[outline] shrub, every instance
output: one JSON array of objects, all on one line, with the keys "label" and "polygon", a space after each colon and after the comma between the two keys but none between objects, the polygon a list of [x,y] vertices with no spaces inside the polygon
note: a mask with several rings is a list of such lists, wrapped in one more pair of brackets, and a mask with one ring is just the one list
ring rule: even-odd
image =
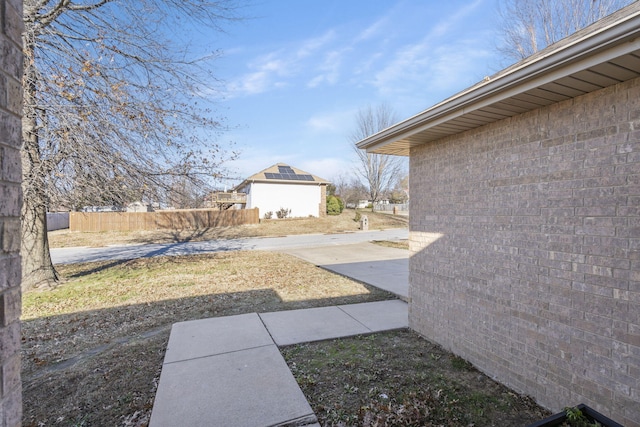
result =
[{"label": "shrub", "polygon": [[326,209],[328,215],[339,215],[342,211],[341,203],[340,202],[339,198],[338,198],[334,196],[329,196],[327,197],[326,206],[327,211]]},{"label": "shrub", "polygon": [[291,209],[282,208],[282,206],[276,213],[277,218],[282,219],[287,218],[291,213]]},{"label": "shrub", "polygon": [[271,211],[269,211],[264,214],[264,219],[272,219],[273,216],[273,212]]},{"label": "shrub", "polygon": [[354,221],[357,222],[359,222],[361,219],[361,215],[359,211],[357,210],[356,209]]}]

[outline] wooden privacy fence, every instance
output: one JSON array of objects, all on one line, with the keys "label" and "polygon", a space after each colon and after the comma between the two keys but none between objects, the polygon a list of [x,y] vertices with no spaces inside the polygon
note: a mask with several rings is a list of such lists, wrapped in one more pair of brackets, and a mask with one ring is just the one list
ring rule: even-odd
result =
[{"label": "wooden privacy fence", "polygon": [[175,230],[210,228],[233,226],[259,223],[259,213],[258,208],[251,209],[227,210],[223,211],[215,210],[185,210],[150,212],[71,212],[69,220],[70,231],[92,232],[105,231],[130,231],[170,229]]}]

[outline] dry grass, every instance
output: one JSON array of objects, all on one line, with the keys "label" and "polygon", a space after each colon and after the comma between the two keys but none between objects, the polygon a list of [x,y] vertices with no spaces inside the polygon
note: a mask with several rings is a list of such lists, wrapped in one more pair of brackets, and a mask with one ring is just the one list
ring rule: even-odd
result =
[{"label": "dry grass", "polygon": [[327,426],[484,426],[521,427],[548,416],[548,412],[539,407],[530,399],[518,395],[479,372],[468,363],[408,330],[403,330],[292,346],[282,349],[282,353],[322,425]]},{"label": "dry grass", "polygon": [[169,257],[59,266],[60,272],[67,282],[52,291],[34,291],[25,294],[23,304],[23,361],[24,425],[135,425],[139,420],[143,426],[150,413],[170,327],[175,322],[209,317],[372,301],[391,298],[390,294],[334,274],[287,255],[263,252],[228,252],[184,257]]},{"label": "dry grass", "polygon": [[381,246],[394,248],[399,249],[409,250],[409,244],[408,240],[395,241],[381,240],[374,240],[370,243],[373,243]]},{"label": "dry grass", "polygon": [[[323,234],[358,231],[360,223],[355,221],[355,210],[346,209],[341,215],[322,218],[302,218],[261,220],[260,224],[243,226],[196,230],[171,230],[124,232],[71,232],[67,230],[58,230],[49,233],[49,240],[51,248],[82,246],[93,247],[120,244],[162,243],[250,237],[279,236],[301,234]],[[373,230],[393,228],[406,228],[408,224],[408,217],[404,216],[359,210],[363,215],[367,215],[369,219],[369,228]]]}]

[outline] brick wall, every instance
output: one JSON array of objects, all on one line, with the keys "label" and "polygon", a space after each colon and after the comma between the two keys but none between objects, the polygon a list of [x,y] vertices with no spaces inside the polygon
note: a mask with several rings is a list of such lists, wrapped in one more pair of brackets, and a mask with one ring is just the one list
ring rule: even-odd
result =
[{"label": "brick wall", "polygon": [[555,411],[582,401],[627,426],[640,426],[640,79],[635,80],[412,149],[411,153],[410,284],[410,327],[463,357],[493,377]]},{"label": "brick wall", "polygon": [[321,195],[319,207],[319,214],[318,216],[322,218],[327,216],[327,185],[321,185],[320,187]]},{"label": "brick wall", "polygon": [[0,0],[0,42],[2,57],[0,64],[0,427],[12,427],[21,425],[22,407],[20,373],[20,323],[21,299],[20,282],[21,278],[20,245],[21,167],[19,150],[21,142],[21,89],[20,82],[22,67],[21,40],[22,20],[22,0]]}]

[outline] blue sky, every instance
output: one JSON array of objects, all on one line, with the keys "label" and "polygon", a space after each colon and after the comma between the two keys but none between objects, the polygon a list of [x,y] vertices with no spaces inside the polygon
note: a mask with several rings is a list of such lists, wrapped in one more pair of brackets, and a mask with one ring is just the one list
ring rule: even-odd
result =
[{"label": "blue sky", "polygon": [[257,1],[242,12],[251,17],[229,27],[225,34],[214,33],[209,39],[210,47],[222,49],[222,56],[212,62],[213,72],[225,85],[216,95],[215,108],[230,128],[217,141],[222,144],[232,140],[241,152],[240,158],[227,166],[241,179],[278,162],[284,162],[329,180],[352,174],[355,164],[355,156],[349,142],[349,135],[355,127],[355,115],[360,108],[385,102],[396,111],[399,120],[410,117],[499,70],[506,65],[495,51],[497,0],[450,0],[446,1],[418,0],[393,1],[371,0],[326,0]]}]

